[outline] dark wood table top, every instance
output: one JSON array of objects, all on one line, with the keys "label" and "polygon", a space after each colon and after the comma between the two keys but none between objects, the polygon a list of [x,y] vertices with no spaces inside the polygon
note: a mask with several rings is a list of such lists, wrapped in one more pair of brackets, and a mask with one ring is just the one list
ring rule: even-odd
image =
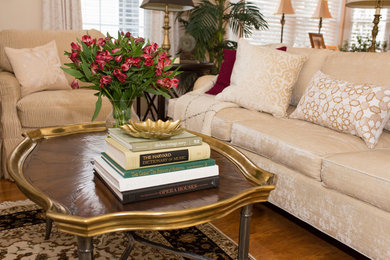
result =
[{"label": "dark wood table top", "polygon": [[[138,227],[156,229],[172,227],[175,223],[171,222],[172,216],[178,216],[177,222],[181,222],[182,227],[209,221],[214,214],[225,215],[238,208],[251,203],[265,201],[269,193],[274,187],[272,183],[273,175],[257,168],[250,161],[243,157],[238,158],[234,153],[232,158],[228,158],[226,153],[231,147],[210,137],[204,137],[204,141],[208,142],[212,148],[211,156],[219,166],[220,178],[219,187],[161,198],[126,204],[122,204],[112,193],[99,178],[94,175],[92,160],[106,149],[104,138],[108,135],[101,125],[96,128],[82,128],[82,131],[54,128],[44,131],[33,131],[15,151],[9,162],[12,175],[20,188],[28,197],[46,209],[49,216],[59,225],[61,230],[80,235],[94,235],[120,229],[136,229],[134,223],[126,224],[128,220],[133,218],[133,222],[138,223]],[[143,223],[149,218],[155,220],[156,226]],[[103,228],[97,226],[108,221],[113,223]],[[95,227],[95,234],[89,229]],[[116,225],[121,222],[120,228]]]}]

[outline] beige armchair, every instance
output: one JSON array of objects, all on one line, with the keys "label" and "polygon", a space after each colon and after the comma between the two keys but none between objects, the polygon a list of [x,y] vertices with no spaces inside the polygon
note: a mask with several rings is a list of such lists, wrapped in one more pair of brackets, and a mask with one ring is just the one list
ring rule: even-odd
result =
[{"label": "beige armchair", "polygon": [[[88,89],[82,89],[74,90],[69,86],[69,90],[49,90],[37,92],[22,97],[20,84],[15,76],[11,65],[4,51],[4,47],[18,48],[31,48],[45,44],[55,39],[62,65],[71,61],[64,55],[64,51],[70,51],[70,43],[76,41],[77,38],[81,39],[82,35],[86,34],[86,31],[27,31],[5,30],[0,32],[0,110],[1,160],[0,177],[10,179],[6,166],[8,157],[12,151],[22,139],[22,133],[35,128],[50,127],[68,124],[76,124],[90,121],[94,111],[96,100],[95,91]],[[96,121],[104,121],[111,110],[111,106],[108,100],[104,100],[102,109]],[[95,38],[104,37],[99,31],[91,30],[87,33]],[[73,78],[68,75],[66,75],[69,85]]]}]

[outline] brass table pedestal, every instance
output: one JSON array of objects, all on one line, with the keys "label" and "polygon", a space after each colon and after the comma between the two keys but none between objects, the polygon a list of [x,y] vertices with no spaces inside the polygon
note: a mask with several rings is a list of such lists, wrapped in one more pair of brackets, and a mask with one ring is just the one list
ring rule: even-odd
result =
[{"label": "brass table pedestal", "polygon": [[270,192],[274,187],[274,175],[258,168],[235,148],[225,143],[210,137],[201,135],[204,142],[209,143],[212,149],[211,157],[215,159],[220,168],[220,179],[218,188],[207,189],[173,196],[131,203],[123,205],[110,191],[100,179],[94,176],[91,161],[106,149],[104,139],[107,134],[104,122],[94,123],[39,129],[26,133],[25,138],[15,149],[11,155],[8,164],[9,171],[19,188],[26,196],[44,209],[48,218],[56,224],[59,230],[77,236],[78,241],[79,259],[93,259],[92,237],[101,234],[120,231],[130,232],[137,230],[160,230],[179,229],[209,222],[227,215],[237,209],[242,208],[239,239],[239,259],[247,259],[249,250],[249,233],[252,204],[266,201]]}]

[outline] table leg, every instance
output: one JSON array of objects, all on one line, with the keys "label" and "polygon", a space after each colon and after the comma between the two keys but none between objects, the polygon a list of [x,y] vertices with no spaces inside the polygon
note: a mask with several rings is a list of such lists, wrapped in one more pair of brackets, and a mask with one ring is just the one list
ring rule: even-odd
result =
[{"label": "table leg", "polygon": [[93,258],[93,250],[92,237],[84,237],[78,236],[77,235],[79,260],[92,260]]},{"label": "table leg", "polygon": [[253,205],[251,204],[243,207],[241,211],[240,227],[239,232],[239,241],[238,256],[238,260],[248,260],[249,250],[250,226]]},{"label": "table leg", "polygon": [[50,238],[52,227],[53,220],[47,217],[46,218],[46,227],[45,240],[48,240]]}]

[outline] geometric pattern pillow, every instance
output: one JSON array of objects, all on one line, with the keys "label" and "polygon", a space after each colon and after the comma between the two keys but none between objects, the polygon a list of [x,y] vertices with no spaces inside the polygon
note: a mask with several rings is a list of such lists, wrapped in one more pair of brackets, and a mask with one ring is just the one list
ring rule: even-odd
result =
[{"label": "geometric pattern pillow", "polygon": [[290,118],[304,120],[342,132],[358,136],[362,138],[369,148],[374,148],[377,143],[385,125],[390,116],[390,88],[382,87],[369,84],[357,84],[331,78],[330,76],[318,71],[313,77],[306,90],[305,94],[301,99],[296,109],[290,116]]},{"label": "geometric pattern pillow", "polygon": [[230,81],[230,86],[226,87],[223,91],[216,96],[216,100],[223,101],[232,102],[248,109],[270,113],[276,117],[286,117],[288,107],[290,102],[293,86],[303,65],[307,58],[303,56],[295,55],[266,47],[262,47],[251,44],[246,40],[242,38],[238,42],[237,54]]},{"label": "geometric pattern pillow", "polygon": [[33,48],[14,49],[7,47],[4,48],[8,58],[12,66],[15,75],[21,86],[21,93],[22,97],[32,93],[44,90],[63,89],[71,89],[64,73],[60,68],[61,64],[56,44],[54,40],[46,44]]}]

